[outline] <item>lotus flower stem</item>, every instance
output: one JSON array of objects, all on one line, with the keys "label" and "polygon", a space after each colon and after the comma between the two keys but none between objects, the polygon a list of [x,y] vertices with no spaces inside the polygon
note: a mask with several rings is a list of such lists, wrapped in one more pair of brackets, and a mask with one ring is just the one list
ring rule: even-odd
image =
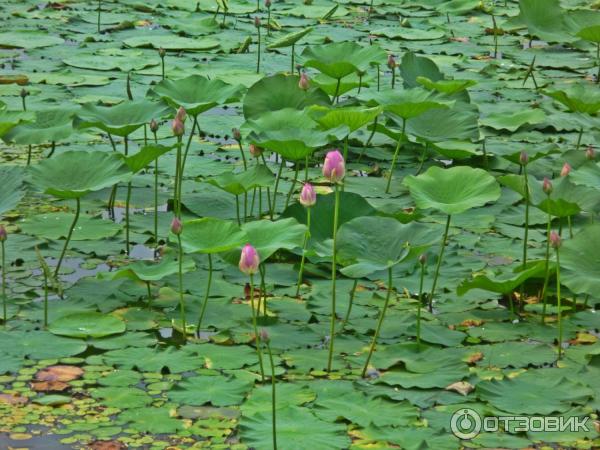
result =
[{"label": "lotus flower stem", "polygon": [[263,316],[267,318],[267,305],[266,282],[265,284],[266,268],[264,263],[259,264],[259,271],[261,279],[260,289],[262,294],[259,297],[259,305],[258,310],[260,313],[260,300],[262,296]]},{"label": "lotus flower stem", "polygon": [[[125,210],[126,234],[126,254],[129,255],[130,253],[130,206],[132,186],[132,182],[130,180],[127,185],[127,190]],[[124,138],[124,153],[126,157],[128,154],[128,138],[126,135]]]},{"label": "lotus flower stem", "polygon": [[357,162],[360,162],[363,156],[366,149],[369,145],[376,131],[378,120],[378,116],[376,116],[373,122],[371,134],[370,135],[363,147],[361,152],[358,158]]},{"label": "lotus flower stem", "polygon": [[128,99],[129,100],[133,100],[133,97],[131,89],[131,71],[129,71],[127,72],[126,81],[126,92]]},{"label": "lotus flower stem", "polygon": [[392,276],[392,267],[388,267],[388,287],[386,296],[383,308],[379,317],[378,323],[376,328],[365,364],[363,368],[361,376],[365,378],[369,363],[376,345],[377,339],[379,335],[384,318],[388,307],[392,289],[393,289]]},{"label": "lotus flower stem", "polygon": [[379,93],[380,89],[380,66],[381,65],[377,64],[377,90]]},{"label": "lotus flower stem", "polygon": [[451,215],[448,215],[440,251],[437,262],[432,286],[431,293],[428,300],[428,307],[430,313],[433,309],[433,300],[437,284],[437,282],[441,265],[446,245],[449,228],[451,220]]},{"label": "lotus flower stem", "polygon": [[151,290],[151,285],[149,281],[146,281],[147,292],[148,298],[148,309],[151,310],[152,306],[152,300],[153,298]]},{"label": "lotus flower stem", "polygon": [[179,199],[181,202],[181,197],[183,177],[185,167],[189,151],[194,133],[195,129],[198,128],[199,130],[199,125],[197,121],[197,116],[194,116],[191,131],[188,139],[183,157],[181,164],[181,168],[179,180],[179,195],[180,195]]},{"label": "lotus flower stem", "polygon": [[285,208],[287,208],[292,195],[295,189],[295,185],[296,185],[299,173],[299,169],[300,165],[298,161],[296,161],[295,164],[295,171],[293,180],[289,191],[286,199]]},{"label": "lotus flower stem", "polygon": [[330,329],[330,334],[329,349],[327,371],[331,372],[333,358],[336,314],[336,276],[337,268],[336,270],[337,247],[337,231],[339,219],[339,208],[340,198],[338,185],[336,182],[334,186],[335,192],[334,220],[333,223],[333,234],[332,238],[333,242],[331,277],[332,275],[332,307]]},{"label": "lotus flower stem", "polygon": [[264,339],[266,348],[268,353],[271,369],[272,396],[272,426],[273,448],[275,450],[277,450],[276,418],[276,381],[274,363],[271,348],[269,343],[269,339]]},{"label": "lotus flower stem", "polygon": [[179,253],[178,262],[178,273],[179,295],[179,302],[181,319],[182,333],[185,342],[187,339],[187,329],[186,320],[185,303],[183,287],[183,259],[184,255],[182,246],[181,242],[181,238],[180,234],[177,235],[178,243],[178,249]]},{"label": "lotus flower stem", "polygon": [[551,215],[552,214],[548,213],[547,228],[547,232],[545,260],[545,272],[544,281],[541,294],[543,305],[541,320],[542,326],[545,322],[545,318],[547,306],[547,290],[549,281],[550,273],[549,263],[550,253],[550,245],[551,223]]},{"label": "lotus flower stem", "polygon": [[241,226],[240,214],[239,199],[239,195],[237,195],[235,196],[236,206],[236,214],[238,226]]},{"label": "lotus flower stem", "polygon": [[[270,210],[271,201],[270,188],[268,187],[266,188],[267,196],[267,204]],[[263,160],[263,165],[266,167],[268,167],[266,161],[264,157],[265,156],[261,154],[262,162]]]},{"label": "lotus flower stem", "polygon": [[247,222],[248,214],[248,198],[247,191],[245,191],[244,194],[244,223]]},{"label": "lotus flower stem", "polygon": [[597,44],[597,53],[598,71],[596,77],[596,82],[597,84],[600,83],[600,42],[598,43]]},{"label": "lotus flower stem", "polygon": [[583,127],[581,127],[579,133],[577,142],[576,146],[576,150],[579,150],[582,138],[583,132]]},{"label": "lotus flower stem", "polygon": [[254,285],[253,274],[250,274],[250,299],[252,311],[252,318],[255,337],[256,343],[256,347],[259,364],[261,375],[262,382],[264,383],[265,378],[264,374],[264,370],[262,354],[260,342],[261,342],[260,337],[257,326],[257,319],[258,311],[256,311],[254,303]]},{"label": "lotus flower stem", "polygon": [[[523,257],[522,270],[525,270],[527,265],[528,249],[529,220],[530,202],[529,182],[528,179],[527,164],[522,164],[524,180],[525,196],[524,195],[525,205],[525,224],[523,248]],[[524,282],[521,285],[520,297],[521,305],[523,305],[525,297],[524,296]]]},{"label": "lotus flower stem", "polygon": [[257,63],[256,74],[260,73],[260,69],[261,49],[261,40],[260,25],[256,27],[257,29],[258,50],[257,53]]},{"label": "lotus flower stem", "polygon": [[43,274],[44,284],[44,328],[46,329],[48,326],[48,275],[46,271],[42,270]]},{"label": "lotus flower stem", "polygon": [[496,19],[494,14],[491,14],[493,25],[494,45],[494,59],[497,59],[498,53],[498,37],[497,30],[498,32],[497,26]]},{"label": "lotus flower stem", "polygon": [[371,14],[373,9],[373,0],[371,0],[370,3],[368,10],[368,14],[367,21],[370,21]]},{"label": "lotus flower stem", "polygon": [[257,220],[260,220],[262,216],[262,187],[259,187],[258,190],[258,205]]},{"label": "lotus flower stem", "polygon": [[197,337],[200,338],[201,332],[201,328],[203,319],[209,299],[212,280],[212,274],[213,270],[212,257],[210,253],[207,254],[208,258],[209,271],[206,289],[205,296],[200,315],[198,321],[196,329]]},{"label": "lotus flower stem", "polygon": [[304,180],[305,183],[308,182],[308,178],[309,162],[309,155],[306,155],[305,160]]},{"label": "lotus flower stem", "polygon": [[180,189],[182,185],[179,180],[181,179],[181,173],[182,165],[181,167],[182,159],[182,137],[178,135],[177,140],[176,167],[174,193],[174,204],[175,214],[179,219],[181,216],[181,206]]},{"label": "lotus flower stem", "polygon": [[278,187],[282,171],[285,164],[285,161],[282,157],[279,169],[277,174],[274,188],[273,199],[272,204],[270,210],[270,215],[272,221],[273,219],[276,206],[276,202],[278,190]]},{"label": "lotus flower stem", "polygon": [[558,311],[557,315],[558,335],[558,359],[560,360],[562,357],[563,326],[562,323],[561,298],[560,268],[560,257],[559,246],[555,246],[556,258],[556,279],[557,301],[557,305]]},{"label": "lotus flower stem", "polygon": [[57,142],[53,141],[51,143],[51,150],[47,156],[47,158],[49,158],[54,154],[56,147],[56,143]]},{"label": "lotus flower stem", "polygon": [[241,139],[238,143],[239,148],[243,163],[244,169],[246,172],[247,168],[247,162],[243,149],[241,141]]},{"label": "lotus flower stem", "polygon": [[101,0],[98,0],[97,17],[97,32],[100,33],[101,31]]},{"label": "lotus flower stem", "polygon": [[403,140],[405,135],[406,119],[403,118],[402,127],[402,132],[398,140],[394,153],[387,182],[386,187],[385,193],[389,193],[394,169],[399,152],[401,144]]},{"label": "lotus flower stem", "polygon": [[270,36],[271,34],[271,27],[270,23],[271,13],[271,8],[269,5],[267,15],[267,35]]},{"label": "lotus flower stem", "polygon": [[28,167],[30,165],[32,154],[32,146],[30,143],[28,146],[27,163],[26,163]]},{"label": "lotus flower stem", "polygon": [[307,249],[307,245],[310,238],[311,214],[311,207],[306,208],[307,214],[307,230],[304,237],[301,260],[298,278],[297,288],[296,293],[296,297],[300,296],[299,295],[301,283],[302,283],[304,266],[305,262],[305,257]]},{"label": "lotus flower stem", "polygon": [[[158,250],[159,243],[158,234],[158,189],[159,159],[158,156],[155,160],[154,169],[154,218],[153,216],[154,222],[154,231],[155,251]],[[156,131],[153,131],[155,144],[158,143],[157,139],[157,135]]]},{"label": "lotus flower stem", "polygon": [[569,237],[572,238],[573,238],[573,234],[572,221],[571,216],[567,216],[567,220],[569,232]]},{"label": "lotus flower stem", "polygon": [[335,103],[339,103],[339,92],[341,80],[341,78],[338,78],[337,81],[334,95],[332,99],[332,105],[335,101]]},{"label": "lotus flower stem", "polygon": [[416,339],[419,350],[421,346],[421,313],[423,301],[423,294],[424,278],[425,272],[426,258],[422,258],[420,261],[420,275],[419,288],[418,303],[417,314],[416,335]]},{"label": "lotus flower stem", "polygon": [[6,257],[5,240],[0,241],[0,245],[2,253],[1,257],[2,271],[2,288],[3,310],[3,323],[6,328],[7,321],[7,307],[6,284]]},{"label": "lotus flower stem", "polygon": [[341,329],[344,329],[348,322],[351,314],[352,309],[358,283],[358,279],[355,279],[352,288],[350,292],[350,296],[348,306],[345,317],[342,324]]},{"label": "lotus flower stem", "polygon": [[295,64],[295,44],[292,44],[291,49],[291,74],[294,74]]},{"label": "lotus flower stem", "polygon": [[80,214],[80,200],[79,196],[76,200],[76,210],[74,218],[68,233],[60,256],[57,263],[54,273],[54,278],[58,279],[59,271],[71,238]]}]

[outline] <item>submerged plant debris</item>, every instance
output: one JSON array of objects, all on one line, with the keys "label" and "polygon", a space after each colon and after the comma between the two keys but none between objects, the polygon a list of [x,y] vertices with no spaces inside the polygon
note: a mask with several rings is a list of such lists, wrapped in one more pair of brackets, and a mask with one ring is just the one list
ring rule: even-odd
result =
[{"label": "submerged plant debris", "polygon": [[[277,442],[280,449],[600,448],[600,350],[597,306],[600,302],[600,169],[596,152],[600,107],[600,3],[583,0],[348,0],[263,1],[119,0],[37,2],[0,2],[0,210],[3,286],[0,338],[0,449],[273,449],[271,379],[275,374]],[[575,429],[521,429],[515,423],[465,437],[452,426],[467,411],[480,417],[550,416],[583,420],[587,427]]]}]

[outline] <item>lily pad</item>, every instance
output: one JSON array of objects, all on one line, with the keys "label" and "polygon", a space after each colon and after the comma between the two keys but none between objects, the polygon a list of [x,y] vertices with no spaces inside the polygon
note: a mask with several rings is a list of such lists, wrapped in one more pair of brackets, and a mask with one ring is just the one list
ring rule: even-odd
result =
[{"label": "lily pad", "polygon": [[126,328],[125,323],[115,316],[94,312],[84,312],[80,313],[74,313],[60,318],[53,321],[49,324],[49,331],[54,334],[64,336],[78,338],[84,338],[91,337],[95,338],[107,336],[124,332]]}]

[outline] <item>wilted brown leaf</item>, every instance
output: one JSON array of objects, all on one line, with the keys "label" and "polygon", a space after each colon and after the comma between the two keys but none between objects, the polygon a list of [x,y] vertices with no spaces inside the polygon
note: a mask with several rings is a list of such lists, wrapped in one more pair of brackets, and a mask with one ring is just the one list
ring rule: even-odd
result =
[{"label": "wilted brown leaf", "polygon": [[95,441],[90,444],[90,450],[122,450],[127,449],[126,445],[119,441],[114,440],[110,441]]},{"label": "wilted brown leaf", "polygon": [[56,365],[54,366],[50,366],[43,369],[38,372],[35,377],[38,381],[59,381],[66,382],[74,380],[79,378],[83,375],[84,371],[80,368],[76,366],[62,365]]},{"label": "wilted brown leaf", "polygon": [[28,398],[13,394],[0,394],[0,403],[4,403],[12,405],[22,405],[28,403]]},{"label": "wilted brown leaf", "polygon": [[477,352],[470,354],[466,360],[467,363],[469,364],[473,364],[483,359],[483,355],[484,356],[482,352]]},{"label": "wilted brown leaf", "polygon": [[461,381],[452,384],[446,387],[445,390],[451,390],[459,393],[465,396],[471,392],[474,388],[474,386],[467,382]]},{"label": "wilted brown leaf", "polygon": [[37,392],[62,392],[70,388],[70,386],[68,383],[61,381],[41,381],[37,382],[32,382],[31,385],[32,389]]}]

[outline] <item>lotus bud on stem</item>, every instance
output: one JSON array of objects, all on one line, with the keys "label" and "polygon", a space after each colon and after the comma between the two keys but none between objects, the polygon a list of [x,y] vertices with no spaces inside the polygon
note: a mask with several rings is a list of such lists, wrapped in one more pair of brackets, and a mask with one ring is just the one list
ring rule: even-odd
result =
[{"label": "lotus bud on stem", "polygon": [[310,238],[310,229],[311,207],[315,205],[316,201],[316,193],[313,187],[310,183],[305,183],[302,188],[299,198],[299,202],[306,208],[307,216],[307,228],[304,239],[301,259],[296,294],[297,298],[299,296],[301,283],[303,278],[303,273],[308,242]]},{"label": "lotus bud on stem", "polygon": [[260,71],[261,48],[261,35],[260,31],[261,23],[260,19],[258,16],[254,17],[254,24],[257,30],[257,41],[258,45],[257,60],[257,64],[256,73],[259,73]]},{"label": "lotus bud on stem", "polygon": [[391,86],[393,90],[395,86],[396,70],[396,62],[394,56],[390,54],[388,57],[387,63],[388,67],[392,70],[392,79]]},{"label": "lotus bud on stem", "polygon": [[310,80],[307,74],[303,71],[300,76],[300,77],[298,85],[300,89],[307,92],[310,86]]},{"label": "lotus bud on stem", "polygon": [[556,257],[556,280],[557,302],[557,306],[558,344],[558,359],[560,360],[562,357],[563,326],[562,322],[561,299],[560,266],[560,254],[559,250],[561,246],[561,239],[558,233],[552,231],[550,235],[550,245],[555,249]]},{"label": "lotus bud on stem", "polygon": [[160,56],[161,60],[161,75],[163,81],[165,78],[165,62],[166,50],[162,47],[158,49],[159,58]]},{"label": "lotus bud on stem", "polygon": [[418,259],[420,267],[420,280],[419,285],[418,304],[417,315],[416,338],[418,347],[420,350],[421,342],[421,313],[423,301],[423,290],[424,280],[425,268],[427,261],[427,254],[421,254]]},{"label": "lotus bud on stem", "polygon": [[340,151],[336,149],[328,152],[325,158],[322,170],[323,176],[329,180],[334,186],[335,204],[334,208],[333,231],[332,266],[331,272],[332,282],[332,299],[331,304],[332,308],[330,330],[329,349],[327,371],[331,372],[332,366],[334,345],[336,314],[336,277],[337,271],[336,267],[337,249],[337,231],[339,219],[340,199],[339,191],[339,186],[343,181],[346,172],[344,159]]},{"label": "lotus bud on stem", "polygon": [[[522,270],[525,270],[527,265],[528,251],[529,220],[530,206],[530,193],[527,166],[529,162],[529,155],[523,150],[520,155],[519,160],[523,172],[524,186],[525,216],[525,227],[523,241],[523,247]],[[525,293],[525,283],[522,283],[520,289],[520,305],[524,305]],[[511,314],[514,314],[514,307],[511,307]]]},{"label": "lotus bud on stem", "polygon": [[[551,229],[551,222],[552,218],[550,212],[548,212],[547,219],[547,233],[545,257],[545,270],[544,281],[541,294],[543,305],[542,313],[541,318],[541,323],[544,324],[545,320],[547,305],[547,290],[549,281],[550,273],[549,261],[550,255]],[[542,189],[549,199],[551,194],[553,190],[553,186],[551,181],[546,177],[545,177],[542,184]]]},{"label": "lotus bud on stem", "polygon": [[183,256],[184,258],[183,248],[181,242],[181,234],[183,230],[183,225],[179,217],[174,216],[170,226],[170,231],[177,237],[179,254],[178,255],[178,273],[179,295],[179,301],[181,321],[181,331],[185,342],[187,339],[187,329],[185,305],[183,282]]},{"label": "lotus bud on stem", "polygon": [[262,354],[260,341],[261,341],[257,326],[257,316],[259,312],[256,310],[254,302],[254,274],[259,271],[260,258],[255,248],[251,244],[246,244],[242,249],[238,266],[241,272],[249,276],[250,280],[250,300],[252,312],[252,318],[254,333],[256,341],[256,347],[262,380],[264,383],[264,371]]}]

